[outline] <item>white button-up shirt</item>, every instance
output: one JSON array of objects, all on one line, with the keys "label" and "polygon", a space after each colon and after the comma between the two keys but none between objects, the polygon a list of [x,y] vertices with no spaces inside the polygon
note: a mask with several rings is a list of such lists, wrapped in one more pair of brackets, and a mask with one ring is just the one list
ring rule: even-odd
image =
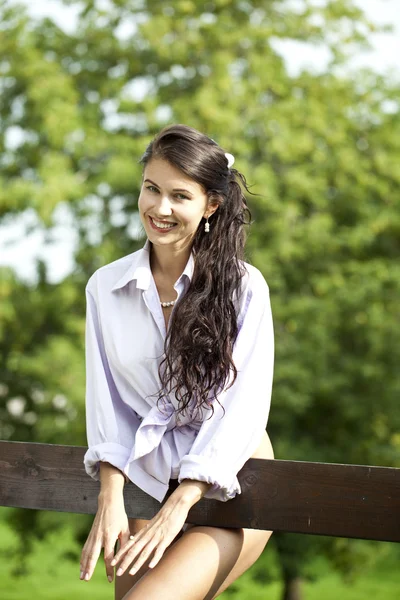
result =
[{"label": "white button-up shirt", "polygon": [[[274,338],[268,286],[260,271],[250,264],[243,262],[247,272],[243,278],[240,298],[236,302],[239,332],[233,350],[233,359],[238,372],[236,382],[227,390],[231,377],[217,398],[226,411],[214,400],[214,415],[210,418],[211,410],[204,408],[196,414],[194,398],[189,412],[175,416],[178,405],[174,392],[167,394],[157,408],[157,393],[161,388],[158,367],[164,355],[164,343],[167,331],[159,296],[150,267],[150,243],[148,239],[142,249],[98,269],[90,278],[86,287],[87,312],[86,317],[86,420],[88,447],[84,460],[86,472],[95,479],[99,479],[99,461],[108,462],[118,468],[136,485],[161,502],[167,493],[170,479],[193,479],[213,484],[204,497],[227,501],[242,491],[236,475],[260,444],[268,419],[273,378]],[[174,285],[179,298],[187,292],[193,272],[194,258],[192,253],[183,272]]]}]

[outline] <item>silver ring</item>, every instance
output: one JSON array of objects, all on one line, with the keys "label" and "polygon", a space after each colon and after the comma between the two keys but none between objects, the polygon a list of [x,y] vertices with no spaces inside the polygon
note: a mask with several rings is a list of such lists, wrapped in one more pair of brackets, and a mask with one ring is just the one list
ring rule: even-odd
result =
[{"label": "silver ring", "polygon": [[134,538],[134,535],[130,535],[129,538],[131,540],[135,539]]}]

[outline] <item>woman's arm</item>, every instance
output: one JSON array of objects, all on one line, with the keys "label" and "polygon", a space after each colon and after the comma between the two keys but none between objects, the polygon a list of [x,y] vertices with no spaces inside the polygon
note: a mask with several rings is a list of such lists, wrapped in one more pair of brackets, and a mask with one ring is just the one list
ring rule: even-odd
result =
[{"label": "woman's arm", "polygon": [[99,496],[99,501],[104,498],[109,498],[107,497],[123,494],[123,490],[126,479],[125,475],[118,469],[109,463],[105,462],[100,462],[100,480],[101,486]]},{"label": "woman's arm", "polygon": [[188,508],[188,510],[202,498],[211,486],[212,485],[202,481],[200,481],[185,479],[179,485],[170,496],[167,501],[173,504],[180,504]]},{"label": "woman's arm", "polygon": [[114,569],[109,565],[114,556],[114,547],[118,538],[122,545],[128,541],[130,533],[128,519],[125,509],[123,491],[125,480],[124,474],[117,468],[106,462],[101,462],[99,466],[101,487],[98,499],[98,506],[91,530],[82,551],[80,563],[81,571],[80,578],[87,581],[91,578],[102,549],[104,547],[104,559],[108,578],[111,583],[113,579]]},{"label": "woman's arm", "polygon": [[139,426],[139,420],[136,414],[122,399],[112,373],[104,343],[102,329],[101,312],[98,308],[98,285],[96,272],[89,281],[86,287],[86,307],[87,305],[85,345],[86,379],[85,405],[86,409],[86,425],[88,449],[84,457],[84,461],[86,472],[97,481],[100,477],[99,471],[101,463],[109,463],[123,472],[127,464],[135,439],[136,432]]},{"label": "woman's arm", "polygon": [[125,481],[125,477],[123,473],[117,468],[107,462],[100,462],[100,473],[101,491],[110,490],[110,489],[117,490],[123,490],[124,485]]},{"label": "woman's arm", "polygon": [[227,386],[218,394],[218,401],[213,404],[214,413],[203,422],[189,451],[180,461],[179,482],[189,479],[213,484],[206,493],[205,498],[227,501],[235,497],[241,490],[237,475],[245,463],[257,450],[264,436],[269,414],[273,377],[274,353],[274,336],[271,306],[268,285],[260,272],[252,269],[245,306],[245,310],[238,335],[233,348],[232,357],[237,370],[237,377],[233,385]]},{"label": "woman's arm", "polygon": [[[180,483],[168,499],[165,504],[188,506],[188,510],[201,499],[212,485],[205,482],[186,479]],[[126,481],[125,475],[118,469],[109,463],[105,462],[100,462],[100,477],[101,487],[99,495],[99,501],[117,495],[123,494],[124,485]]]},{"label": "woman's arm", "polygon": [[211,484],[196,480],[184,479],[163,505],[153,519],[149,521],[148,525],[121,547],[111,562],[111,567],[119,563],[117,575],[121,575],[130,567],[129,574],[135,574],[151,556],[152,559],[148,566],[153,569],[162,557],[165,551],[182,529],[188,513],[192,506],[202,498],[209,489]]}]

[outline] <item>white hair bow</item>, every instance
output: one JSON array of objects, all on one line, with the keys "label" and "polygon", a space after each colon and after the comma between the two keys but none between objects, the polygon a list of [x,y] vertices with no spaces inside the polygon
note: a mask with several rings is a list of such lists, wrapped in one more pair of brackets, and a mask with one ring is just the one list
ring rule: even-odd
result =
[{"label": "white hair bow", "polygon": [[231,154],[229,153],[225,153],[225,157],[227,158],[228,164],[228,168],[231,168],[233,165],[235,161],[235,157]]}]

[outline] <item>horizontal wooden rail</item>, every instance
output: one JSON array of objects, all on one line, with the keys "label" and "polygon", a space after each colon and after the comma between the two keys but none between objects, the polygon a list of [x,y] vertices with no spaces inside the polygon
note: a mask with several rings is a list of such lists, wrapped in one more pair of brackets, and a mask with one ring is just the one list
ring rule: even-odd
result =
[{"label": "horizontal wooden rail", "polygon": [[[242,490],[232,501],[224,502],[203,499],[192,508],[188,516],[188,522],[204,525],[227,527],[236,527],[400,542],[400,469],[379,467],[273,460],[250,459],[238,475]],[[82,447],[18,442],[0,441],[0,505],[25,508],[96,514],[99,483],[91,479],[84,471],[83,458],[86,448]],[[129,517],[151,519],[161,504],[130,482],[124,489],[126,510]]]}]

